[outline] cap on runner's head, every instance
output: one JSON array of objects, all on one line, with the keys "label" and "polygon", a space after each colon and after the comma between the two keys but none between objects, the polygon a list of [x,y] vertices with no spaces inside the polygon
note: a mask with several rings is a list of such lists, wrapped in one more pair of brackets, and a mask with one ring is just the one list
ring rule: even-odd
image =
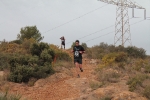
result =
[{"label": "cap on runner's head", "polygon": [[74,41],[79,43],[79,40]]}]

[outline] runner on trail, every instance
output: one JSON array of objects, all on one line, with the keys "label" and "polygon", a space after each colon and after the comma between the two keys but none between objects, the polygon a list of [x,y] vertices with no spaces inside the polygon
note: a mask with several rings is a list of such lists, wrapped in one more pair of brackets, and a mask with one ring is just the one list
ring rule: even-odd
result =
[{"label": "runner on trail", "polygon": [[86,52],[85,51],[84,48],[80,45],[79,44],[79,40],[76,40],[75,42],[75,46],[74,46],[72,51],[74,54],[74,63],[76,67],[77,76],[79,79],[80,75],[79,73],[79,69],[80,67],[80,71],[83,72],[82,65],[82,54]]},{"label": "runner on trail", "polygon": [[63,45],[65,50],[65,39],[63,35],[60,39],[61,39],[61,50]]}]

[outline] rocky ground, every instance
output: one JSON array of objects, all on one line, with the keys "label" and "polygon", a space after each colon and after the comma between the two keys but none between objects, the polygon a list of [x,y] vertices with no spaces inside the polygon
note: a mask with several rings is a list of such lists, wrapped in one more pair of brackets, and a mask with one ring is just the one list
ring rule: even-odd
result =
[{"label": "rocky ground", "polygon": [[[2,91],[6,88],[9,87],[10,94],[11,93],[18,93],[22,95],[22,100],[25,98],[28,100],[147,100],[147,99],[136,93],[128,91],[128,85],[126,85],[126,83],[128,79],[128,75],[125,76],[121,78],[120,79],[118,82],[108,84],[107,86],[104,86],[93,89],[91,86],[92,85],[91,82],[99,84],[100,82],[96,80],[96,74],[95,72],[96,64],[92,64],[88,63],[86,65],[84,61],[83,68],[84,70],[85,71],[80,73],[81,77],[76,79],[75,70],[76,69],[72,68],[70,70],[66,68],[62,68],[60,72],[54,74],[45,79],[41,79],[35,82],[34,86],[32,86],[30,87],[25,84],[24,83],[20,84],[9,82],[1,83],[0,88]],[[3,76],[3,72],[0,72],[0,76],[2,77]],[[67,74],[70,73],[72,74]]]}]

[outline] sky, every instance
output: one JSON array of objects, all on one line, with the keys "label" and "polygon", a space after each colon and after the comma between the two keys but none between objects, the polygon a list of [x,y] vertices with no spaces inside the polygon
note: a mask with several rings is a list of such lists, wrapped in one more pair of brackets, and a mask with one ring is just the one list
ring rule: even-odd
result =
[{"label": "sky", "polygon": [[[81,43],[86,43],[88,47],[100,44],[102,42],[109,44],[114,44],[115,29],[116,15],[116,11],[117,5],[107,4],[97,0],[0,0],[0,41],[4,40],[9,41],[15,40],[17,38],[17,34],[19,34],[21,28],[28,26],[34,26],[36,25],[42,36],[44,36],[43,42],[46,42],[51,44],[60,45],[60,37],[63,36],[66,38],[66,48],[70,48],[73,41],[79,39]],[[132,10],[130,7],[128,10],[130,29],[132,45],[146,50],[146,54],[150,55],[150,19],[150,5],[150,0],[129,0],[135,2],[140,5],[144,8],[146,8],[146,15],[147,19],[144,21],[144,9],[134,9],[134,14],[135,18],[132,18]],[[128,46],[131,45],[127,43],[124,45]]]}]

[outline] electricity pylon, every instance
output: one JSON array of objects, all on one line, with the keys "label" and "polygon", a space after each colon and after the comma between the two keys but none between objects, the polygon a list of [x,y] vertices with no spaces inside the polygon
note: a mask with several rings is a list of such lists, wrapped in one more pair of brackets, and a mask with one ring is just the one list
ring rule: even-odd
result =
[{"label": "electricity pylon", "polygon": [[[97,0],[100,1],[110,4],[117,5],[116,13],[116,17],[115,30],[114,45],[118,45],[117,44],[124,46],[126,42],[129,42],[130,45],[132,45],[131,38],[130,30],[129,19],[128,12],[128,8],[132,8],[132,17],[134,17],[134,8],[140,9],[144,9],[146,8],[144,8],[136,3],[131,1],[132,0]],[[144,17],[146,20],[146,10],[145,10],[144,15],[145,15]]]}]

